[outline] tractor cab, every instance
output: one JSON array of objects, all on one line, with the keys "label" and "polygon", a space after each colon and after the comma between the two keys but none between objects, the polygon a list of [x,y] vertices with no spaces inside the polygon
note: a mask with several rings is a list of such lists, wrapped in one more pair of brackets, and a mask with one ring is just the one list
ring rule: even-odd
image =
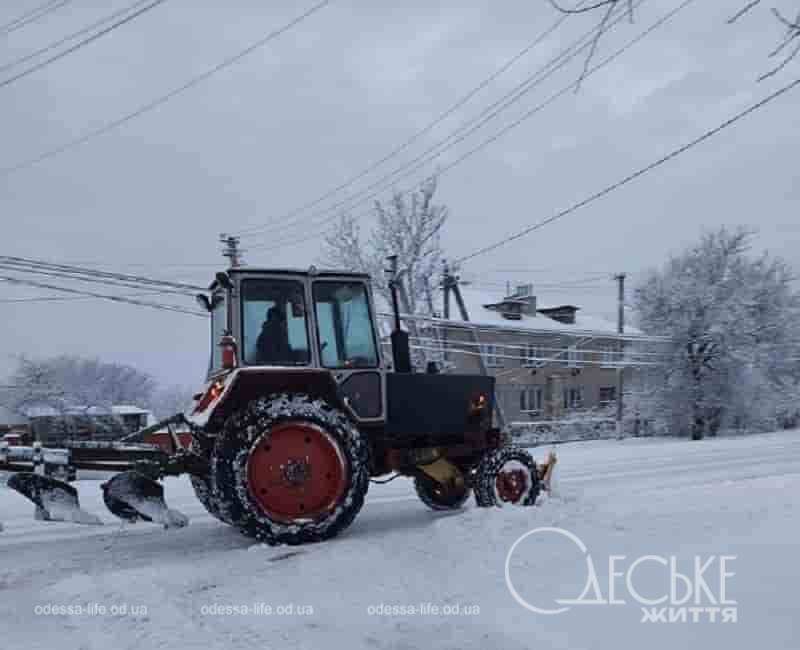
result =
[{"label": "tractor cab", "polygon": [[[298,367],[343,370],[380,367],[381,363],[377,334],[374,321],[369,276],[362,274],[318,271],[313,268],[307,271],[297,271],[238,268],[219,274],[210,288],[211,299],[200,298],[211,312],[211,354],[209,376],[232,369],[231,362],[238,367]],[[236,346],[235,358],[225,358],[225,348],[230,345]],[[225,340],[226,335],[233,337],[234,341]]]},{"label": "tractor cab", "polygon": [[[374,313],[369,276],[365,274],[315,270],[281,270],[245,267],[238,267],[219,274],[209,288],[210,296],[200,295],[197,300],[211,313],[211,348],[207,391],[236,383],[235,395],[250,399],[255,393],[291,391],[301,391],[333,401],[346,400],[353,415],[362,422],[383,420],[384,414],[385,377]],[[195,414],[204,422],[213,406],[201,399]],[[228,409],[222,409],[219,414],[226,415]]]}]

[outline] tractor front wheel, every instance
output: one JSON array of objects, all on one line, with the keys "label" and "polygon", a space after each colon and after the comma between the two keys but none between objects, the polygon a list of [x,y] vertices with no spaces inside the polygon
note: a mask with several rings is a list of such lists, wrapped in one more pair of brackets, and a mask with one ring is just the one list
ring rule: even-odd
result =
[{"label": "tractor front wheel", "polygon": [[487,507],[511,505],[528,506],[534,505],[540,491],[540,485],[536,463],[530,453],[523,449],[509,446],[490,451],[482,459],[476,469],[474,481],[474,490],[478,507]]},{"label": "tractor front wheel", "polygon": [[324,401],[303,395],[279,395],[256,400],[229,418],[214,454],[213,465],[216,488],[224,505],[222,510],[232,513],[231,517],[244,533],[270,544],[297,544],[321,541],[332,537],[348,526],[362,507],[369,483],[369,448],[367,442],[345,414]]},{"label": "tractor front wheel", "polygon": [[415,478],[414,483],[415,491],[422,502],[428,507],[433,510],[441,511],[446,510],[457,510],[464,506],[470,495],[470,489],[465,485],[460,489],[452,488],[448,490],[432,481]]}]

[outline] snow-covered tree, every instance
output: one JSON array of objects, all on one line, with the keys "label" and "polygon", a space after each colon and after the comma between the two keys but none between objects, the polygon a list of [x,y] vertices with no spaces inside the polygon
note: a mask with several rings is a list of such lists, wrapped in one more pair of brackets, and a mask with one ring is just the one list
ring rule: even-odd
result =
[{"label": "snow-covered tree", "polygon": [[447,208],[432,202],[437,185],[435,178],[431,178],[409,197],[397,192],[387,203],[376,202],[374,210],[376,222],[367,239],[363,238],[358,220],[350,214],[344,214],[326,236],[321,263],[330,267],[365,272],[372,276],[373,288],[390,305],[390,295],[386,273],[388,255],[397,255],[399,274],[403,281],[408,295],[408,309],[413,313],[429,314],[433,309],[433,295],[441,271],[443,255],[439,235],[448,215]]},{"label": "snow-covered tree", "polygon": [[154,378],[148,374],[128,365],[65,355],[46,359],[19,358],[17,368],[8,381],[10,387],[0,394],[0,401],[8,408],[23,415],[33,407],[48,407],[59,413],[74,412],[91,408],[110,411],[110,406],[119,404],[148,405],[156,385]]},{"label": "snow-covered tree", "polygon": [[149,402],[149,408],[157,418],[162,419],[176,414],[180,412],[185,412],[193,403],[192,397],[196,392],[196,387],[176,385],[169,385],[171,386],[159,387],[154,391]]},{"label": "snow-covered tree", "polygon": [[670,342],[662,344],[668,361],[665,366],[639,375],[642,379],[634,390],[636,408],[645,417],[658,421],[672,431],[689,432],[696,440],[725,427],[759,430],[780,426],[795,415],[798,407],[800,367],[792,350],[800,349],[800,301],[792,286],[793,278],[787,263],[766,253],[756,258],[748,254],[753,233],[745,229],[729,230],[723,228],[703,236],[700,242],[683,253],[670,259],[663,269],[654,272],[635,290],[635,305],[639,327],[647,333],[669,337]]}]

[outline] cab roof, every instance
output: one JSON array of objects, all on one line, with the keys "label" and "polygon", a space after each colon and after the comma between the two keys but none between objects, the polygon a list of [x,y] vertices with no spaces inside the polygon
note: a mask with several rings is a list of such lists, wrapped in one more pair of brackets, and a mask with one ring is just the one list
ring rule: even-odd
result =
[{"label": "cab roof", "polygon": [[[302,276],[320,278],[330,277],[347,278],[370,281],[371,277],[368,273],[328,269],[317,269],[316,267],[298,268],[277,268],[250,266],[240,266],[230,268],[226,271],[230,276],[243,275],[256,275],[273,276],[277,275],[296,276]],[[209,290],[216,288],[219,284],[216,278],[209,287]]]}]

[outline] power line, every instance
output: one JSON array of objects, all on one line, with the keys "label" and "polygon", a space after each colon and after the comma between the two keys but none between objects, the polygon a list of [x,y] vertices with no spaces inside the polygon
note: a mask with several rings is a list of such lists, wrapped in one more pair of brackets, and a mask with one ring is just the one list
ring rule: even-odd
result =
[{"label": "power line", "polygon": [[37,164],[87,142],[98,136],[105,134],[142,115],[164,104],[173,98],[201,83],[218,72],[234,64],[275,38],[281,35],[313,14],[330,4],[331,0],[323,0],[281,27],[274,30],[249,46],[165,94],[114,120],[107,122],[99,127],[86,132],[82,135],[36,156],[0,170],[0,175],[7,176],[26,168]]},{"label": "power line", "polygon": [[[568,17],[562,15],[555,23],[539,35],[518,52],[506,61],[490,75],[486,77],[437,116],[437,117],[382,157],[339,185],[327,191],[315,199],[300,206],[275,219],[272,223],[283,221],[319,204],[344,189],[351,186],[388,161],[398,155],[467,103],[477,94],[510,68],[556,30]],[[265,226],[261,225],[244,229],[237,232],[241,237],[263,230]],[[577,6],[584,4],[587,0],[581,0]]]},{"label": "power line", "polygon": [[125,282],[143,286],[174,289],[187,295],[192,295],[196,292],[206,290],[202,286],[156,279],[142,276],[103,271],[98,269],[55,263],[34,259],[9,256],[0,256],[0,264],[13,266],[15,271],[20,271],[24,272],[29,269],[37,271],[46,271],[69,274],[77,279],[84,277]]},{"label": "power line", "polygon": [[[126,288],[139,289],[148,285],[140,283],[133,283],[90,276],[84,276],[68,273],[53,271],[36,269],[0,263],[1,270],[37,275],[41,275],[52,278],[59,278],[82,282],[100,284]],[[186,296],[188,291],[168,288],[162,288],[157,293]]]},{"label": "power line", "polygon": [[[551,273],[564,273],[564,267],[553,267],[525,268],[522,267],[518,268],[493,268],[489,269],[472,271],[472,273],[479,274],[483,273],[490,274],[528,274]],[[586,274],[587,277],[596,276],[610,277],[614,275],[614,270],[609,270],[601,271],[597,270],[593,271],[588,271],[584,269],[580,269],[581,272]]]},{"label": "power line", "polygon": [[72,0],[53,0],[37,7],[19,17],[0,27],[0,37],[9,34],[25,26],[34,22],[65,5]]},{"label": "power line", "polygon": [[125,14],[139,6],[147,3],[150,0],[139,0],[101,19],[46,46],[5,64],[0,65],[0,72],[4,72],[9,69],[27,62],[78,37],[90,32],[100,26]]},{"label": "power line", "polygon": [[207,318],[208,315],[200,312],[183,308],[178,306],[165,304],[106,294],[102,294],[81,290],[72,289],[60,286],[32,281],[14,277],[0,275],[0,280],[8,283],[47,289],[96,298],[100,298],[118,302],[157,309]]},{"label": "power line", "polygon": [[799,78],[774,92],[725,121],[719,125],[644,167],[639,169],[631,174],[548,218],[490,245],[481,248],[456,260],[456,263],[460,263],[496,249],[510,242],[522,237],[578,210],[612,192],[669,161],[724,130],[746,116],[793,89],[800,84]]},{"label": "power line", "polygon": [[[628,332],[620,334],[615,331],[601,331],[569,326],[555,329],[535,326],[515,327],[511,324],[503,324],[502,329],[503,333],[541,334],[589,337],[606,337],[610,336],[617,340],[621,340],[645,342],[670,342],[669,337],[634,333]],[[464,329],[497,334],[498,326],[481,325],[472,321],[449,320],[438,317],[404,313],[400,315],[402,320],[425,323],[429,323],[431,328]],[[379,312],[375,315],[381,318],[389,320],[394,318],[393,313]]]},{"label": "power line", "polygon": [[[465,121],[443,138],[412,159],[384,175],[364,188],[329,206],[317,211],[306,217],[291,220],[283,224],[272,223],[250,228],[246,231],[250,237],[257,232],[268,232],[276,230],[284,230],[298,224],[304,225],[307,220],[334,213],[331,217],[323,219],[318,223],[323,224],[334,218],[337,210],[349,204],[346,209],[351,209],[375,197],[395,180],[404,178],[441,155],[484,126],[564,67],[590,45],[593,38],[598,30],[608,30],[623,18],[619,15],[615,20],[604,26],[592,28],[569,45],[508,92],[485,108],[477,115]],[[356,198],[376,188],[377,191],[352,203]],[[645,0],[638,0],[639,5]],[[294,215],[301,210],[294,210]]]},{"label": "power line", "polygon": [[[564,287],[585,285],[595,283],[599,284],[604,283],[610,278],[612,274],[605,274],[595,274],[583,276],[579,278],[568,280],[561,279],[555,280],[546,280],[533,283],[535,288],[544,287]],[[472,280],[470,275],[466,276],[462,275],[462,284],[471,285],[479,284],[482,285],[491,285],[499,287],[505,287],[509,283],[497,281],[485,280],[480,279],[480,273],[487,273],[485,272],[476,272],[476,278]]]},{"label": "power line", "polygon": [[[70,47],[46,59],[23,71],[0,82],[0,88],[6,87],[12,83],[29,75],[66,56],[76,51],[109,33],[115,29],[129,22],[166,1],[167,0],[154,0],[149,4],[142,7],[121,19],[114,22],[107,27],[76,43]],[[74,35],[58,42],[61,43],[74,37]],[[55,46],[52,45],[39,52],[46,51]],[[2,67],[12,66],[19,62],[15,62]],[[84,32],[90,28],[87,28],[78,33]],[[37,54],[22,58],[29,58]]]},{"label": "power line", "polygon": [[[581,80],[572,82],[552,95],[548,99],[529,110],[517,119],[499,130],[494,134],[460,156],[450,163],[437,170],[437,176],[441,176],[504,135],[568,92],[572,91],[578,84],[612,62],[633,46],[645,38],[695,0],[685,0],[681,4],[660,18],[648,28],[607,57],[588,70]],[[336,213],[313,225],[317,232],[297,239],[278,242],[274,245],[251,246],[250,251],[259,250],[270,251],[290,246],[294,246],[324,236],[324,232],[319,232],[320,227],[335,218]],[[348,207],[350,209],[364,202],[379,196],[382,191],[379,190]],[[412,193],[420,184],[416,184],[411,187],[399,193],[400,195]],[[417,166],[419,168],[443,152],[439,152]],[[466,133],[449,146],[453,146],[471,133]],[[415,169],[405,172],[401,177],[409,176]],[[359,218],[367,215],[371,212],[367,211],[358,215]]]},{"label": "power line", "polygon": [[[66,302],[86,300],[93,300],[94,296],[39,296],[35,297],[0,299],[0,303],[7,304],[54,302]],[[122,295],[122,297],[136,297],[156,295],[162,295],[164,292],[155,291],[141,292]]]}]

